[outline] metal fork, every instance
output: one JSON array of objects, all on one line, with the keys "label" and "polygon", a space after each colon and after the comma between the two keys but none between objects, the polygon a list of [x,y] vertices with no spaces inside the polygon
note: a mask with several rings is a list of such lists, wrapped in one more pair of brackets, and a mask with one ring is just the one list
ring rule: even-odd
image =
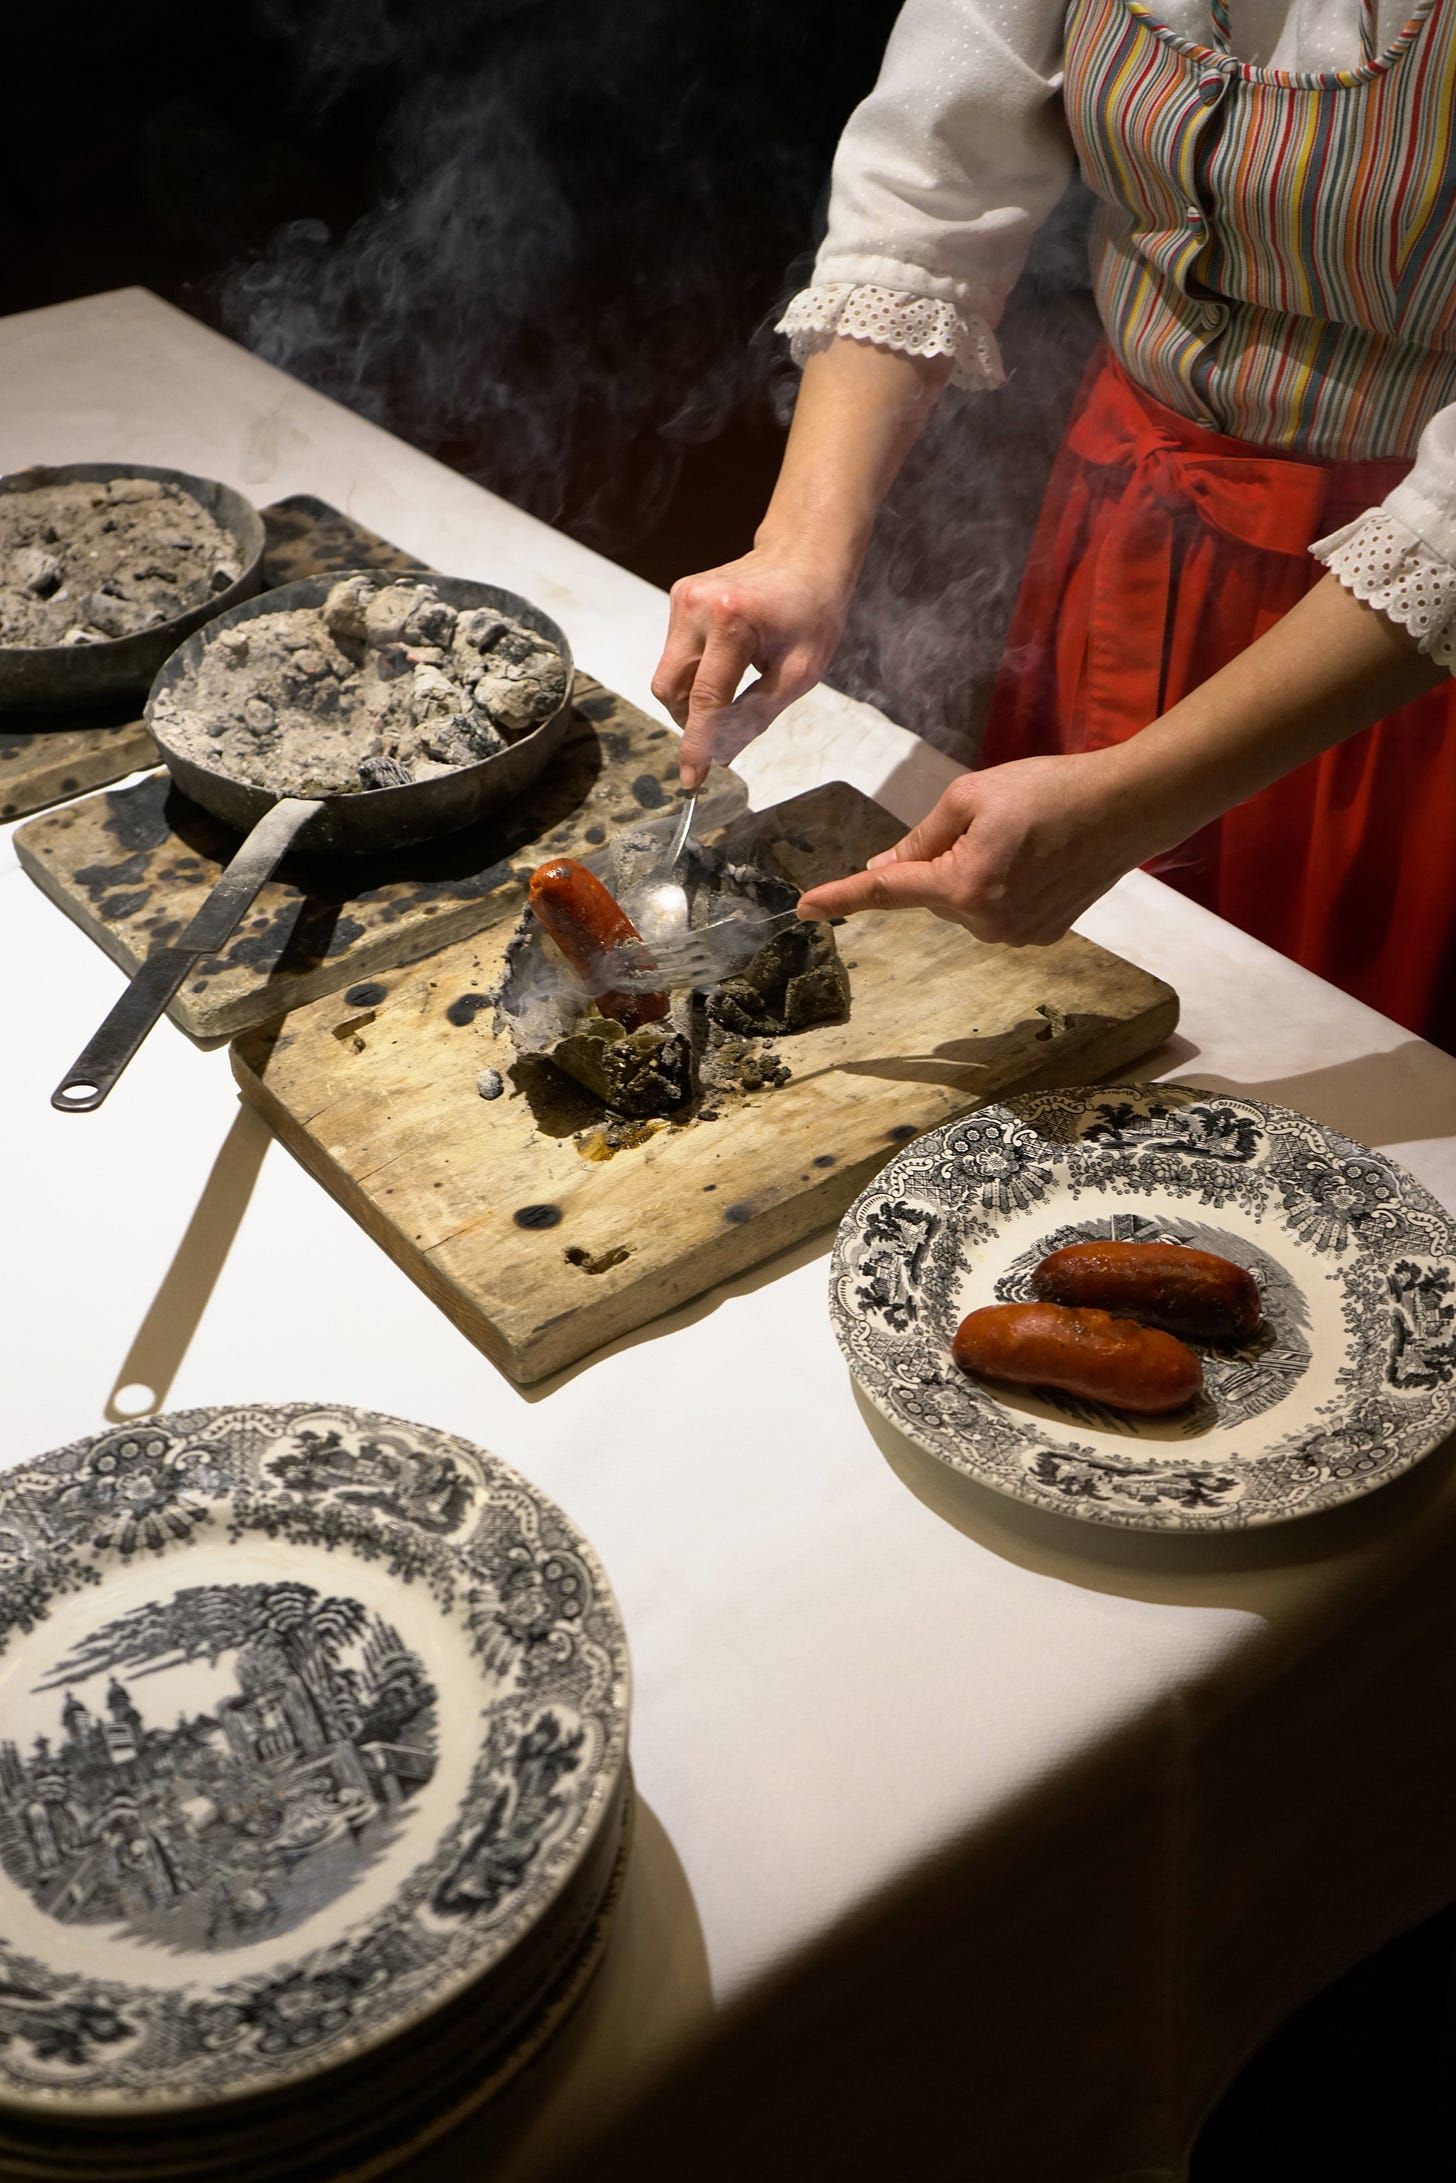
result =
[{"label": "metal fork", "polygon": [[612,983],[618,989],[643,991],[713,986],[749,961],[776,931],[793,928],[800,922],[795,909],[778,912],[736,914],[644,944],[640,950],[628,944],[613,952]]}]

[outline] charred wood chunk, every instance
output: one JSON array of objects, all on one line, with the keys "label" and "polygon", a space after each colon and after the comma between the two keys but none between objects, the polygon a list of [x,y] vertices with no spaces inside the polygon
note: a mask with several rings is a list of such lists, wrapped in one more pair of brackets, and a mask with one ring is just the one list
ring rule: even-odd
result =
[{"label": "charred wood chunk", "polygon": [[112,595],[104,590],[83,597],[77,603],[77,621],[83,627],[99,631],[103,637],[114,639],[130,636],[155,625],[164,618],[152,609]]},{"label": "charred wood chunk", "polygon": [[556,1066],[618,1113],[637,1118],[672,1115],[691,1097],[692,1079],[687,1040],[663,1023],[652,1023],[630,1032],[608,1018],[584,1018],[577,1029],[550,1048],[549,1058]]},{"label": "charred wood chunk", "polygon": [[725,1029],[743,1036],[775,1035],[802,1030],[814,1024],[845,1020],[851,1003],[849,981],[830,926],[810,923],[773,936],[745,967],[707,996],[708,1017]]},{"label": "charred wood chunk", "polygon": [[15,553],[11,563],[12,580],[35,598],[49,598],[59,589],[63,575],[62,564],[57,557],[36,546],[29,546]]},{"label": "charred wood chunk", "polygon": [[358,769],[360,782],[364,788],[369,790],[410,784],[412,777],[408,770],[398,759],[384,755],[369,756],[361,761]]}]

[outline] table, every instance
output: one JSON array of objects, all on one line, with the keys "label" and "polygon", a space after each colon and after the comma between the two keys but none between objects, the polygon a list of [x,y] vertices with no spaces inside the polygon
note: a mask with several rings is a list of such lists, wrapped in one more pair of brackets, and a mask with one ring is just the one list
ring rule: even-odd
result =
[{"label": "table", "polygon": [[[429,1421],[494,1448],[558,1498],[599,1549],[622,1603],[634,1653],[639,1842],[602,1978],[555,2048],[493,2112],[411,2173],[529,2183],[564,2161],[582,2174],[854,2176],[908,2171],[1092,2183],[1176,2176],[1200,2113],[1280,2016],[1360,1954],[1455,1896],[1456,1488],[1449,1448],[1363,1505],[1214,1550],[1052,1523],[943,1474],[876,1421],[847,1378],[825,1314],[826,1233],[536,1389],[499,1377],[238,1104],[224,1052],[201,1053],[164,1023],[96,1118],[54,1114],[48,1092],[118,990],[118,973],[20,873],[7,837],[0,849],[0,946],[5,1008],[5,1461],[17,1461],[145,1407],[318,1396]],[[666,606],[658,591],[271,369],[141,290],[125,290],[0,321],[0,467],[118,455],[226,478],[258,501],[314,491],[440,567],[515,587],[563,622],[586,668],[645,708]],[[1146,1071],[1289,1103],[1393,1153],[1456,1209],[1456,1063],[1143,875],[1132,875],[1082,921],[1086,933],[1174,982],[1184,999],[1182,1028]],[[872,709],[821,689],[790,710],[739,763],[757,803],[845,777],[913,821],[955,768]],[[744,1393],[732,1409],[697,1392],[731,1355]],[[643,1405],[686,1430],[630,1431]]]}]

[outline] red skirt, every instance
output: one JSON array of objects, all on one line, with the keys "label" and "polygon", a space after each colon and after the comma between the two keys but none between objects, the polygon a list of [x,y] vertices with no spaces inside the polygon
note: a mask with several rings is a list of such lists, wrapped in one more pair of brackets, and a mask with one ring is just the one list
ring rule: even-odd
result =
[{"label": "red skirt", "polygon": [[[1106,356],[1090,370],[1052,473],[994,693],[982,763],[1096,748],[1126,739],[1175,704],[1271,626],[1326,573],[1307,547],[1380,501],[1410,466],[1402,461],[1326,463],[1262,453],[1256,446],[1209,431],[1162,408]],[[1252,797],[1150,868],[1169,884],[1413,1030],[1456,1052],[1456,682],[1451,681]]]}]

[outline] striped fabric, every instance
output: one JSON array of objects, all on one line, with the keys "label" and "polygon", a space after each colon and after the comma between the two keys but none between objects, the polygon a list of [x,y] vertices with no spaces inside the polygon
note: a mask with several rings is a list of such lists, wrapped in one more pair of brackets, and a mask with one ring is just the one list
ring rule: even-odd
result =
[{"label": "striped fabric", "polygon": [[[1067,16],[1065,106],[1084,174],[1099,200],[1093,231],[1094,282],[1103,323],[1123,367],[1161,403],[1203,425],[1261,445],[1332,459],[1410,455],[1428,418],[1456,399],[1456,0],[1425,0],[1391,47],[1349,71],[1288,75],[1242,63],[1227,48],[1227,0],[1212,0],[1211,46],[1193,46],[1158,22],[1137,0],[1072,0]],[[1373,45],[1373,7],[1365,7],[1365,47]]]}]

